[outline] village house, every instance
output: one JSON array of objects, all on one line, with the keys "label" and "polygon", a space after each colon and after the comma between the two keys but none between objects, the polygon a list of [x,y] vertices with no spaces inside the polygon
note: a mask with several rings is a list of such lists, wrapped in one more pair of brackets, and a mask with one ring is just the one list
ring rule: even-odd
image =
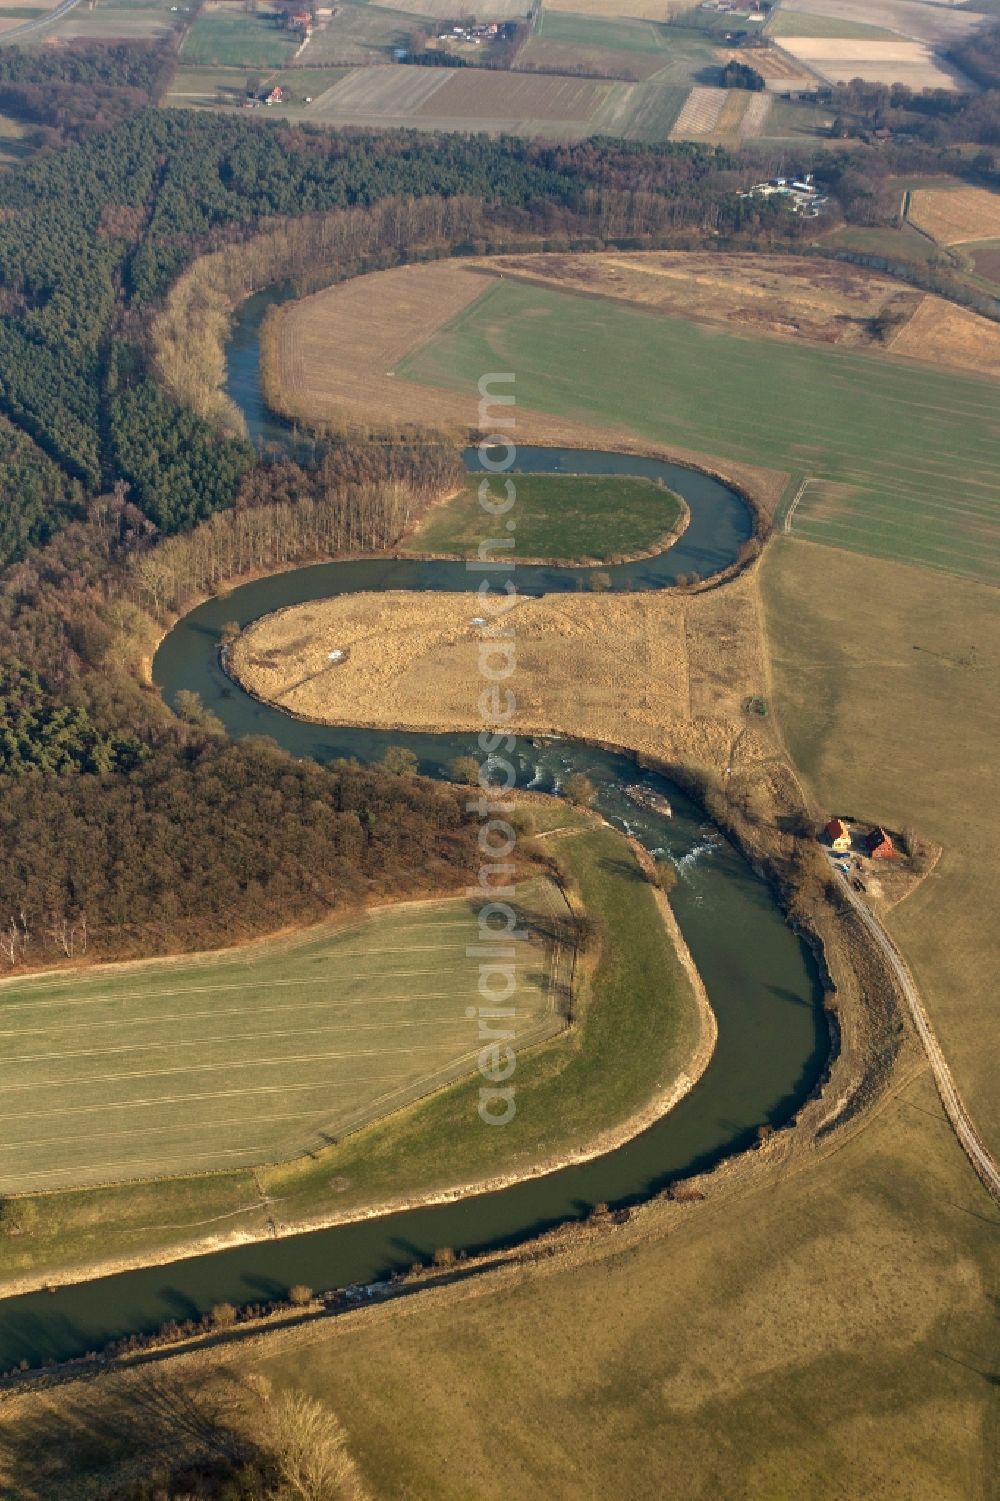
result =
[{"label": "village house", "polygon": [[896,854],[892,840],[889,834],[882,827],[876,827],[868,835],[865,840],[865,849],[868,856],[872,859],[894,859]]},{"label": "village house", "polygon": [[834,817],[826,824],[824,832],[830,845],[835,851],[842,852],[850,850],[851,846],[851,833],[845,822],[839,818]]}]

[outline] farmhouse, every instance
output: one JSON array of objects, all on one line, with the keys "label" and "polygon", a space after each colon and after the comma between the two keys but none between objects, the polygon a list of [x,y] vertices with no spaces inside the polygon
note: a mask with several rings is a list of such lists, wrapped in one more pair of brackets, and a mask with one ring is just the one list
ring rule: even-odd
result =
[{"label": "farmhouse", "polygon": [[834,817],[826,824],[824,832],[832,848],[840,853],[851,849],[851,834],[847,825],[840,818]]},{"label": "farmhouse", "polygon": [[867,836],[865,840],[865,851],[871,859],[895,859],[895,849],[890,835],[882,828],[877,826]]}]

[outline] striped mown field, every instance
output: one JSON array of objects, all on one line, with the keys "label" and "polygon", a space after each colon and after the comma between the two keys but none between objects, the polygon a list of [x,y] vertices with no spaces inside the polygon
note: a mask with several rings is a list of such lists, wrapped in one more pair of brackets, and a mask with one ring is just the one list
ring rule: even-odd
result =
[{"label": "striped mown field", "polygon": [[[480,1047],[478,961],[465,953],[479,938],[476,912],[463,898],[400,904],[361,916],[347,927],[332,925],[218,954],[13,978],[0,986],[0,1137],[5,1145],[0,1193],[25,1192],[277,1162],[316,1148],[475,1069]],[[514,1024],[519,1049],[554,1033],[563,1025],[557,974],[566,907],[556,885],[539,878],[524,885],[520,899],[531,940],[521,944]]]}]

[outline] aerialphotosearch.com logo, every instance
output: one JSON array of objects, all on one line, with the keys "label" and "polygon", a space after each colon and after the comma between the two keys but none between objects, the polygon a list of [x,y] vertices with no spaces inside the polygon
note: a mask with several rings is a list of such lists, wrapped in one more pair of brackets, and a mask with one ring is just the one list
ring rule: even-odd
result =
[{"label": "aerialphotosearch.com logo", "polygon": [[516,784],[516,769],[511,759],[516,739],[503,728],[514,716],[517,701],[509,683],[516,666],[514,630],[507,618],[517,601],[513,554],[514,548],[516,487],[509,474],[516,460],[513,373],[484,374],[478,383],[480,444],[477,455],[485,475],[478,488],[479,503],[494,535],[484,537],[466,569],[481,576],[477,588],[479,612],[473,620],[479,631],[478,670],[481,685],[478,705],[482,726],[477,742],[482,758],[478,777],[479,795],[466,806],[481,819],[478,841],[482,857],[477,886],[470,889],[470,898],[482,902],[478,912],[478,942],[467,949],[468,957],[478,959],[479,1006],[468,1008],[467,1017],[479,1020],[479,1071],[485,1083],[479,1090],[478,1114],[490,1126],[507,1125],[516,1115],[514,1076],[516,1068],[515,1031],[518,943],[526,937],[513,906],[517,833],[509,817],[514,805],[504,798]]}]

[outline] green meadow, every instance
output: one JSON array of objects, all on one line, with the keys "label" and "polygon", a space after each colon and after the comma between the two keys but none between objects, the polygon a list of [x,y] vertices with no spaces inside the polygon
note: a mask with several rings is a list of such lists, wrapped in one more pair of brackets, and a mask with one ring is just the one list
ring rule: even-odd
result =
[{"label": "green meadow", "polygon": [[[681,515],[681,503],[668,489],[652,480],[623,476],[523,475],[517,477],[515,506],[510,512],[516,523],[515,555],[524,558],[607,560],[617,555],[648,551],[664,540]],[[479,500],[478,487],[469,487],[443,506],[431,511],[408,544],[415,552],[473,554],[483,540],[486,517]],[[493,486],[490,492],[502,498],[504,492]]]}]

